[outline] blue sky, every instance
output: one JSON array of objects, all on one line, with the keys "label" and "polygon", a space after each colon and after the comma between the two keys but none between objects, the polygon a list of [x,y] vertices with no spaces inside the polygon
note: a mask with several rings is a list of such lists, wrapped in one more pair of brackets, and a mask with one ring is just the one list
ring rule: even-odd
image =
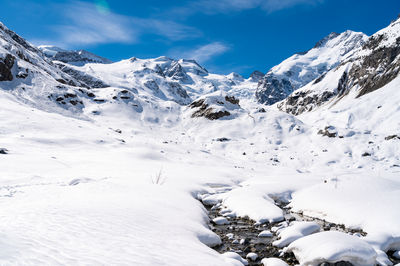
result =
[{"label": "blue sky", "polygon": [[342,32],[348,29],[363,32],[369,35],[386,26],[400,13],[400,0],[225,0],[135,0],[131,1],[115,0],[76,1],[64,0],[49,1],[21,0],[0,0],[0,20],[8,27],[35,44],[52,44],[69,49],[85,49],[115,61],[132,57],[147,58],[165,55],[175,58],[194,58],[211,71],[226,74],[234,71],[246,76],[254,70],[266,71],[294,53],[308,50],[320,39],[332,32]]}]

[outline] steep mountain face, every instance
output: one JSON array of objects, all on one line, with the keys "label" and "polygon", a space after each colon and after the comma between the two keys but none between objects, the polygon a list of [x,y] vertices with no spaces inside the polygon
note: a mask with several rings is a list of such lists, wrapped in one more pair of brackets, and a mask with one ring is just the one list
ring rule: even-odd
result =
[{"label": "steep mountain face", "polygon": [[370,37],[362,47],[356,50],[352,56],[344,59],[337,67],[329,71],[300,89],[293,93],[277,106],[281,110],[296,115],[313,110],[317,107],[329,102],[335,103],[338,100],[349,94],[353,97],[359,97],[383,87],[399,76],[400,33],[400,19],[394,21],[386,28],[379,31]]},{"label": "steep mountain face", "polygon": [[38,47],[43,53],[47,57],[54,61],[59,61],[75,65],[83,65],[87,63],[97,63],[108,64],[112,63],[112,61],[103,57],[94,54],[84,50],[79,50],[73,51],[65,50],[55,46],[43,45]]},{"label": "steep mountain face", "polygon": [[329,70],[337,66],[342,61],[353,56],[356,50],[364,44],[368,37],[364,34],[351,31],[347,31],[340,34],[336,33],[332,33],[318,42],[312,49],[304,53],[298,53],[287,59],[280,64],[274,67],[260,80],[256,93],[256,97],[259,103],[270,105],[282,100],[286,98],[289,94],[317,78]]}]

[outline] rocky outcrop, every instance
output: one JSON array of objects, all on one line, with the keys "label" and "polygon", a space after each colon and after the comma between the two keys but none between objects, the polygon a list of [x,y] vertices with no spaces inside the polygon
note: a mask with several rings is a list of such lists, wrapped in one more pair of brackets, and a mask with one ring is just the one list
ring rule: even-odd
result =
[{"label": "rocky outcrop", "polygon": [[7,54],[4,58],[0,58],[0,81],[11,81],[13,80],[12,69],[13,66],[15,61],[15,57],[9,54]]},{"label": "rocky outcrop", "polygon": [[240,109],[239,100],[233,96],[224,95],[208,95],[197,100],[193,102],[189,105],[190,108],[195,110],[191,116],[192,118],[199,117],[204,117],[210,120],[216,120],[224,117],[228,117],[232,115],[237,109]]}]

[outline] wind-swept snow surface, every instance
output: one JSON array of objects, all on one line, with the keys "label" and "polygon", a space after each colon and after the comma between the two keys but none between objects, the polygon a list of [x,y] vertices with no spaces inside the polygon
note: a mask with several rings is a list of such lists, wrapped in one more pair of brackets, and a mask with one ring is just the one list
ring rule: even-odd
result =
[{"label": "wind-swept snow surface", "polygon": [[375,265],[377,255],[374,249],[364,241],[355,236],[350,236],[350,235],[338,232],[329,231],[314,234],[300,239],[294,242],[288,247],[286,251],[294,252],[301,265],[307,265],[314,266],[319,265],[324,262],[328,262],[333,263],[343,261],[349,262],[356,266]]}]

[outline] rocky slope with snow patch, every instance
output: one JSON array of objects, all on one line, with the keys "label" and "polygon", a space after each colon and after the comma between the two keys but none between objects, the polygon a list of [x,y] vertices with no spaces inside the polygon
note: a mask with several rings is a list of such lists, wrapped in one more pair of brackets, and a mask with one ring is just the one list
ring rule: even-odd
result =
[{"label": "rocky slope with snow patch", "polygon": [[344,60],[352,57],[356,50],[362,46],[366,42],[367,38],[366,34],[350,31],[346,31],[340,34],[336,33],[332,33],[320,41],[310,50],[304,53],[299,53],[292,56],[270,70],[261,80],[256,91],[256,95],[258,102],[269,105],[276,103],[284,99],[290,94],[338,65]]},{"label": "rocky slope with snow patch", "polygon": [[18,35],[0,23],[0,88],[18,96],[20,101],[51,111],[73,113],[79,112],[84,106],[84,102],[90,100],[90,95],[89,86],[82,81],[74,78],[58,68],[44,56],[40,50],[30,44]]}]

